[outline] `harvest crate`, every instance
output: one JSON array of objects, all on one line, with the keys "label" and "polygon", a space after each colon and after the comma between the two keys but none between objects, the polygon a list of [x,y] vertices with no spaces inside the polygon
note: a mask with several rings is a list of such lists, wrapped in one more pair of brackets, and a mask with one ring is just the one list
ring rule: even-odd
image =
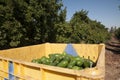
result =
[{"label": "harvest crate", "polygon": [[[23,47],[19,48],[15,48],[6,50],[1,50],[0,53],[0,80],[56,80],[77,80],[104,80],[105,72],[105,45],[103,44],[69,44],[51,43],[46,43],[37,45]],[[76,55],[76,54],[82,57],[91,59],[92,60],[97,63],[95,67],[91,68],[87,68],[82,70],[75,70],[63,68],[52,66],[45,65],[41,64],[31,63],[31,60],[34,59],[39,58],[43,56],[48,56],[49,54],[56,53],[60,53],[64,52],[65,51],[71,54],[72,52],[72,55]]]}]

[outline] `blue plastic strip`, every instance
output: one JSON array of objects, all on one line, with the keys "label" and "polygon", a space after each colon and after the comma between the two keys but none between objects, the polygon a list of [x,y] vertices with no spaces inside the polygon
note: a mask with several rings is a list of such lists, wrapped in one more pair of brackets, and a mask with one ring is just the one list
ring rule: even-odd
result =
[{"label": "blue plastic strip", "polygon": [[73,44],[67,44],[67,45],[64,51],[68,54],[75,56],[79,56],[78,55],[72,45]]},{"label": "blue plastic strip", "polygon": [[10,74],[9,74],[9,78],[10,80],[14,80],[14,76],[12,75],[14,72],[13,62],[10,61],[9,64],[9,73],[12,73]]},{"label": "blue plastic strip", "polygon": [[9,80],[5,78],[4,78],[4,80]]}]

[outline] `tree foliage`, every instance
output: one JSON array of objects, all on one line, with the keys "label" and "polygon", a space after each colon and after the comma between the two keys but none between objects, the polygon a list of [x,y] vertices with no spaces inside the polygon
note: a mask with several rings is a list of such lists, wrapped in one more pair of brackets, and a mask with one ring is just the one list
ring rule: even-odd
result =
[{"label": "tree foliage", "polygon": [[88,12],[84,10],[82,10],[80,11],[75,13],[70,21],[70,25],[71,25],[73,32],[72,30],[73,34],[71,36],[72,38],[70,39],[73,39],[72,42],[77,42],[92,43],[100,43],[105,42],[108,38],[109,40],[109,34],[107,28],[104,28],[106,27],[99,22],[89,19],[88,15],[87,17]]},{"label": "tree foliage", "polygon": [[103,25],[99,22],[91,20],[87,15],[88,13],[88,11],[82,10],[78,12],[75,13],[69,22],[66,22],[66,18],[67,8],[63,6],[62,1],[62,0],[18,0],[0,0],[0,49],[4,49],[7,48],[24,46],[29,45],[37,44],[47,42],[53,42],[72,43],[82,43],[80,42],[89,43],[100,43],[105,42],[108,38],[108,32],[104,25]]},{"label": "tree foliage", "polygon": [[61,25],[64,21],[65,22],[66,13],[66,9],[61,9],[61,8],[63,5],[61,1],[61,0],[26,0],[0,0],[0,44],[1,48],[4,47],[13,47],[29,45],[41,43],[46,42],[55,42],[56,38],[56,35],[55,35],[58,28],[55,27],[57,27],[56,24],[58,25],[60,23]]},{"label": "tree foliage", "polygon": [[115,35],[118,40],[120,40],[120,26],[117,30],[116,28]]}]

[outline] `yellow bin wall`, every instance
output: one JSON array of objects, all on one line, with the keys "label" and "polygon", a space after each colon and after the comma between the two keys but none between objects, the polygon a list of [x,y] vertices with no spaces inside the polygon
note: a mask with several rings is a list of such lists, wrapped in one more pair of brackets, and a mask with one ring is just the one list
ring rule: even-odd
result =
[{"label": "yellow bin wall", "polygon": [[52,66],[45,65],[39,64],[31,63],[31,60],[34,59],[39,58],[43,56],[48,56],[49,54],[56,53],[62,53],[65,49],[67,45],[68,44],[52,43],[44,43],[46,44],[42,44],[36,45],[23,47],[19,48],[15,48],[6,50],[1,50],[0,53],[0,80],[6,80],[4,79],[15,80],[56,80],[63,80],[61,79],[68,80],[104,80],[105,72],[105,48],[104,44],[72,44],[73,47],[80,57],[88,58],[94,61],[95,63],[97,60],[97,64],[96,67],[92,68],[90,68],[82,70],[74,70],[68,69]]}]

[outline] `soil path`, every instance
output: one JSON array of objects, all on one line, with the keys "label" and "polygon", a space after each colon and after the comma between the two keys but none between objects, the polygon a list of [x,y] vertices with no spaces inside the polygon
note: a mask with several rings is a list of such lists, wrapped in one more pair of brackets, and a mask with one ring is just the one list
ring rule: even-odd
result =
[{"label": "soil path", "polygon": [[106,80],[120,80],[120,40],[119,42],[116,38],[112,37],[110,41],[107,43],[106,42],[106,46],[105,61],[105,67],[106,65],[105,69],[106,67],[106,71],[105,74],[106,72],[105,79]]},{"label": "soil path", "polygon": [[106,55],[105,60],[105,67],[106,65],[105,69],[106,67],[106,71],[105,74],[106,72],[105,80],[120,80],[120,54],[116,54],[108,50],[106,50],[105,57]]}]

